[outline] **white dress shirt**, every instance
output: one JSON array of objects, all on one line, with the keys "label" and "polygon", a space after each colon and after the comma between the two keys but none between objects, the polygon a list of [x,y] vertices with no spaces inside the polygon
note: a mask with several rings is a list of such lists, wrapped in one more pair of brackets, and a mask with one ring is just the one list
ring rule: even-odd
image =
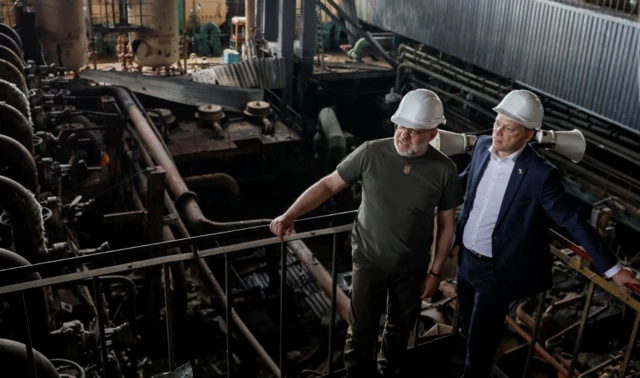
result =
[{"label": "white dress shirt", "polygon": [[[478,185],[472,208],[463,233],[463,243],[467,249],[488,257],[492,257],[492,236],[504,197],[516,160],[520,155],[524,147],[504,158],[500,158],[493,151],[493,147],[489,148],[490,158],[485,171]],[[618,263],[604,274],[610,278],[622,268]]]}]

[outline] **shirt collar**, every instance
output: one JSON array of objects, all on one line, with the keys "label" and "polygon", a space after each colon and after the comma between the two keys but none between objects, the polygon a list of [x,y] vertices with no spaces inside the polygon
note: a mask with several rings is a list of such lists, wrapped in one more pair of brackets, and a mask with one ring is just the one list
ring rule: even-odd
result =
[{"label": "shirt collar", "polygon": [[526,144],[518,150],[507,156],[503,159],[500,159],[496,153],[494,153],[493,149],[493,145],[491,145],[488,149],[493,160],[510,160],[514,162],[515,162],[522,152],[526,146],[528,144]]}]

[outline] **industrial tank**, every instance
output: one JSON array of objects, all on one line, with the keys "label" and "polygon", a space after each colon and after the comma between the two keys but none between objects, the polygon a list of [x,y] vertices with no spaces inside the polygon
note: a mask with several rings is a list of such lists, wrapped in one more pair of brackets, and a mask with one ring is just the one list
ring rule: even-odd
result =
[{"label": "industrial tank", "polygon": [[88,55],[85,18],[83,0],[31,0],[36,16],[36,23],[40,30],[40,35],[46,59],[48,64],[54,63],[59,66],[63,66],[73,71],[77,71],[87,63]]},{"label": "industrial tank", "polygon": [[130,33],[129,41],[136,61],[140,66],[161,67],[169,67],[180,59],[179,45],[180,37],[178,33],[178,0],[129,0],[128,19],[130,24],[140,25],[141,21],[145,29],[144,31]]}]

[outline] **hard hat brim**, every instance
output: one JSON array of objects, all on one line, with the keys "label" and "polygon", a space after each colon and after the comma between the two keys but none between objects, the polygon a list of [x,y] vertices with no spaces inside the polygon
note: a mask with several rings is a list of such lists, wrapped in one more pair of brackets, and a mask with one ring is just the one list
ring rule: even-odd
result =
[{"label": "hard hat brim", "polygon": [[404,117],[396,115],[394,115],[390,118],[392,122],[398,125],[406,128],[419,130],[430,129],[435,129],[438,125],[447,123],[444,117],[442,117],[427,123],[419,123],[410,120]]},{"label": "hard hat brim", "polygon": [[522,125],[528,129],[537,129],[541,128],[542,124],[538,122],[531,122],[527,120],[521,118],[515,115],[501,107],[498,106],[493,108],[494,111],[508,118],[513,121],[518,123]]}]

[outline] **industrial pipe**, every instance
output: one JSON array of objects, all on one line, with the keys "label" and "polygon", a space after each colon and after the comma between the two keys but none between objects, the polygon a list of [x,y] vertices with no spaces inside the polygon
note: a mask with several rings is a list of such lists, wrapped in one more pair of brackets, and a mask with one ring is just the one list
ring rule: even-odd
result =
[{"label": "industrial pipe", "polygon": [[[177,207],[182,210],[192,228],[199,233],[205,233],[211,230],[212,226],[217,228],[221,225],[245,226],[266,223],[270,223],[269,219],[223,223],[213,222],[205,218],[196,201],[195,194],[189,190],[168,153],[135,103],[126,90],[117,86],[105,86],[74,90],[73,95],[98,96],[111,96],[117,99],[123,109],[126,109],[141,138],[155,162],[163,167],[167,173],[165,177],[169,188],[176,198]],[[233,321],[240,331],[248,340],[258,354],[266,363],[270,370],[279,377],[280,370],[246,326],[233,310]],[[228,304],[222,288],[206,263],[203,259],[196,259],[197,265],[202,274],[203,280],[208,289],[215,293],[220,299],[224,307]],[[309,259],[301,261],[319,283],[323,282],[323,278],[319,273],[324,272],[325,276],[329,276],[325,269]],[[338,302],[341,316],[349,315],[344,299]],[[302,255],[296,245],[290,245],[294,253]],[[188,237],[188,231],[184,229],[183,237]],[[165,195],[165,202],[171,202],[167,195]],[[138,138],[133,132],[133,137]]]},{"label": "industrial pipe", "polygon": [[[31,336],[34,345],[39,348],[44,348],[48,346],[47,344],[49,333],[49,312],[46,289],[43,287],[26,291],[25,296],[27,308],[27,315],[29,323]],[[15,252],[0,248],[0,270],[22,266],[31,265],[30,262]],[[15,279],[10,280],[0,275],[0,286],[9,285],[18,282],[36,281],[41,279],[40,274],[36,272],[24,274],[26,275],[19,279]],[[22,308],[23,304],[17,301],[15,308]],[[16,298],[20,298],[20,295],[15,295]]]},{"label": "industrial pipe", "polygon": [[184,180],[188,187],[194,190],[200,189],[223,188],[236,197],[240,197],[240,188],[234,177],[224,173],[215,173],[213,174],[207,174],[185,177]]},{"label": "industrial pipe", "polygon": [[33,146],[33,131],[28,121],[23,114],[15,108],[5,103],[0,103],[0,118],[3,122],[0,122],[0,135],[5,135],[14,139],[24,146],[32,155],[34,151]]},{"label": "industrial pipe", "polygon": [[91,128],[96,127],[94,123],[84,116],[80,115],[72,115],[69,122],[80,124],[89,130],[77,130],[76,132],[80,138],[90,139],[90,146],[85,149],[87,153],[87,162],[92,163],[99,163],[102,155],[103,147],[101,141],[101,137],[95,133],[97,132],[91,130]]},{"label": "industrial pipe", "polygon": [[36,164],[32,156],[26,148],[15,140],[4,135],[0,135],[0,164],[4,166],[8,166],[8,170],[3,172],[5,176],[15,180],[36,195],[39,194],[39,189]]},{"label": "industrial pipe", "polygon": [[8,81],[0,77],[0,101],[4,101],[18,110],[25,116],[31,124],[31,117],[29,101],[25,93],[22,92],[15,84]]},{"label": "industrial pipe", "polygon": [[[183,262],[177,262],[170,265],[173,279],[174,295],[175,299],[176,313],[183,317],[187,312],[188,301],[187,294],[187,284],[185,267]],[[135,159],[131,155],[130,161],[134,167],[134,175],[139,178],[139,186],[143,187],[145,191],[143,195],[147,195],[148,183]],[[133,199],[136,210],[144,210],[144,206],[139,197],[138,191],[143,188],[132,189]],[[169,241],[176,240],[169,226],[163,226],[163,241]],[[173,255],[182,253],[179,248],[166,249],[166,255]],[[124,150],[130,152],[126,145],[123,141]],[[152,164],[147,165],[152,167]]]},{"label": "industrial pipe", "polygon": [[7,61],[11,64],[15,66],[20,72],[24,72],[24,65],[21,58],[13,52],[10,48],[0,45],[0,59],[2,59]]},{"label": "industrial pipe", "polygon": [[[188,305],[186,272],[185,267],[183,262],[171,263],[171,269],[173,281],[173,297],[175,301],[176,314],[179,314],[182,319],[187,313]],[[171,241],[175,240],[174,234],[169,226],[163,226],[163,241]],[[176,248],[166,249],[166,255],[177,255],[183,252],[177,247]]]},{"label": "industrial pipe", "polygon": [[3,23],[0,23],[0,33],[4,34],[11,38],[19,47],[19,51],[23,51],[23,45],[20,37],[16,31],[11,27],[10,26]]},{"label": "industrial pipe", "polygon": [[41,261],[47,253],[44,224],[43,220],[41,207],[32,194],[26,188],[10,178],[0,176],[0,205],[6,212],[10,218],[15,249],[21,255],[30,261]]},{"label": "industrial pipe", "polygon": [[398,65],[396,75],[396,82],[394,90],[395,93],[399,93],[401,78],[401,74],[404,69],[409,69],[420,72],[424,74],[432,77],[444,83],[457,87],[478,97],[494,105],[498,105],[499,101],[492,97],[483,93],[478,90],[441,75],[435,72],[414,64],[405,62]]},{"label": "industrial pipe", "polygon": [[26,95],[28,94],[27,86],[25,78],[21,71],[11,63],[5,60],[0,58],[0,77],[14,84]]},{"label": "industrial pipe", "polygon": [[8,48],[15,53],[18,57],[22,57],[22,52],[20,48],[16,42],[9,36],[5,34],[0,31],[0,45],[4,46]]},{"label": "industrial pipe", "polygon": [[[303,242],[299,240],[286,242],[287,244],[296,257],[315,279],[321,289],[329,299],[332,299],[332,277],[320,263],[315,258],[312,253]],[[338,313],[343,320],[347,321],[349,318],[349,300],[342,290],[336,290],[336,305]]]},{"label": "industrial pipe", "polygon": [[[4,339],[0,339],[0,361],[3,361],[2,369],[9,374],[16,376],[14,372],[23,371],[28,371],[29,360],[26,345],[12,340]],[[33,348],[33,355],[36,373],[38,378],[59,378],[60,376],[53,364],[41,353],[37,350]],[[28,374],[23,373],[19,376],[28,376]]]},{"label": "industrial pipe", "polygon": [[[552,356],[537,342],[535,342],[535,349],[538,354],[546,361],[552,365],[558,372],[564,376],[567,376],[568,372],[567,368],[560,363]],[[508,314],[505,318],[507,324],[527,342],[531,343],[531,336],[518,325]]]},{"label": "industrial pipe", "polygon": [[427,59],[432,60],[434,64],[434,67],[441,69],[448,69],[478,81],[481,83],[489,85],[504,93],[505,94],[509,92],[512,88],[504,86],[500,84],[490,80],[471,73],[439,59],[428,54],[413,48],[405,44],[401,44],[398,50],[398,55],[401,55],[405,52]]},{"label": "industrial pipe", "polygon": [[346,140],[341,127],[334,110],[329,107],[321,109],[318,117],[318,121],[327,142],[327,146],[326,171],[331,171],[335,169],[338,164],[346,155]]}]

